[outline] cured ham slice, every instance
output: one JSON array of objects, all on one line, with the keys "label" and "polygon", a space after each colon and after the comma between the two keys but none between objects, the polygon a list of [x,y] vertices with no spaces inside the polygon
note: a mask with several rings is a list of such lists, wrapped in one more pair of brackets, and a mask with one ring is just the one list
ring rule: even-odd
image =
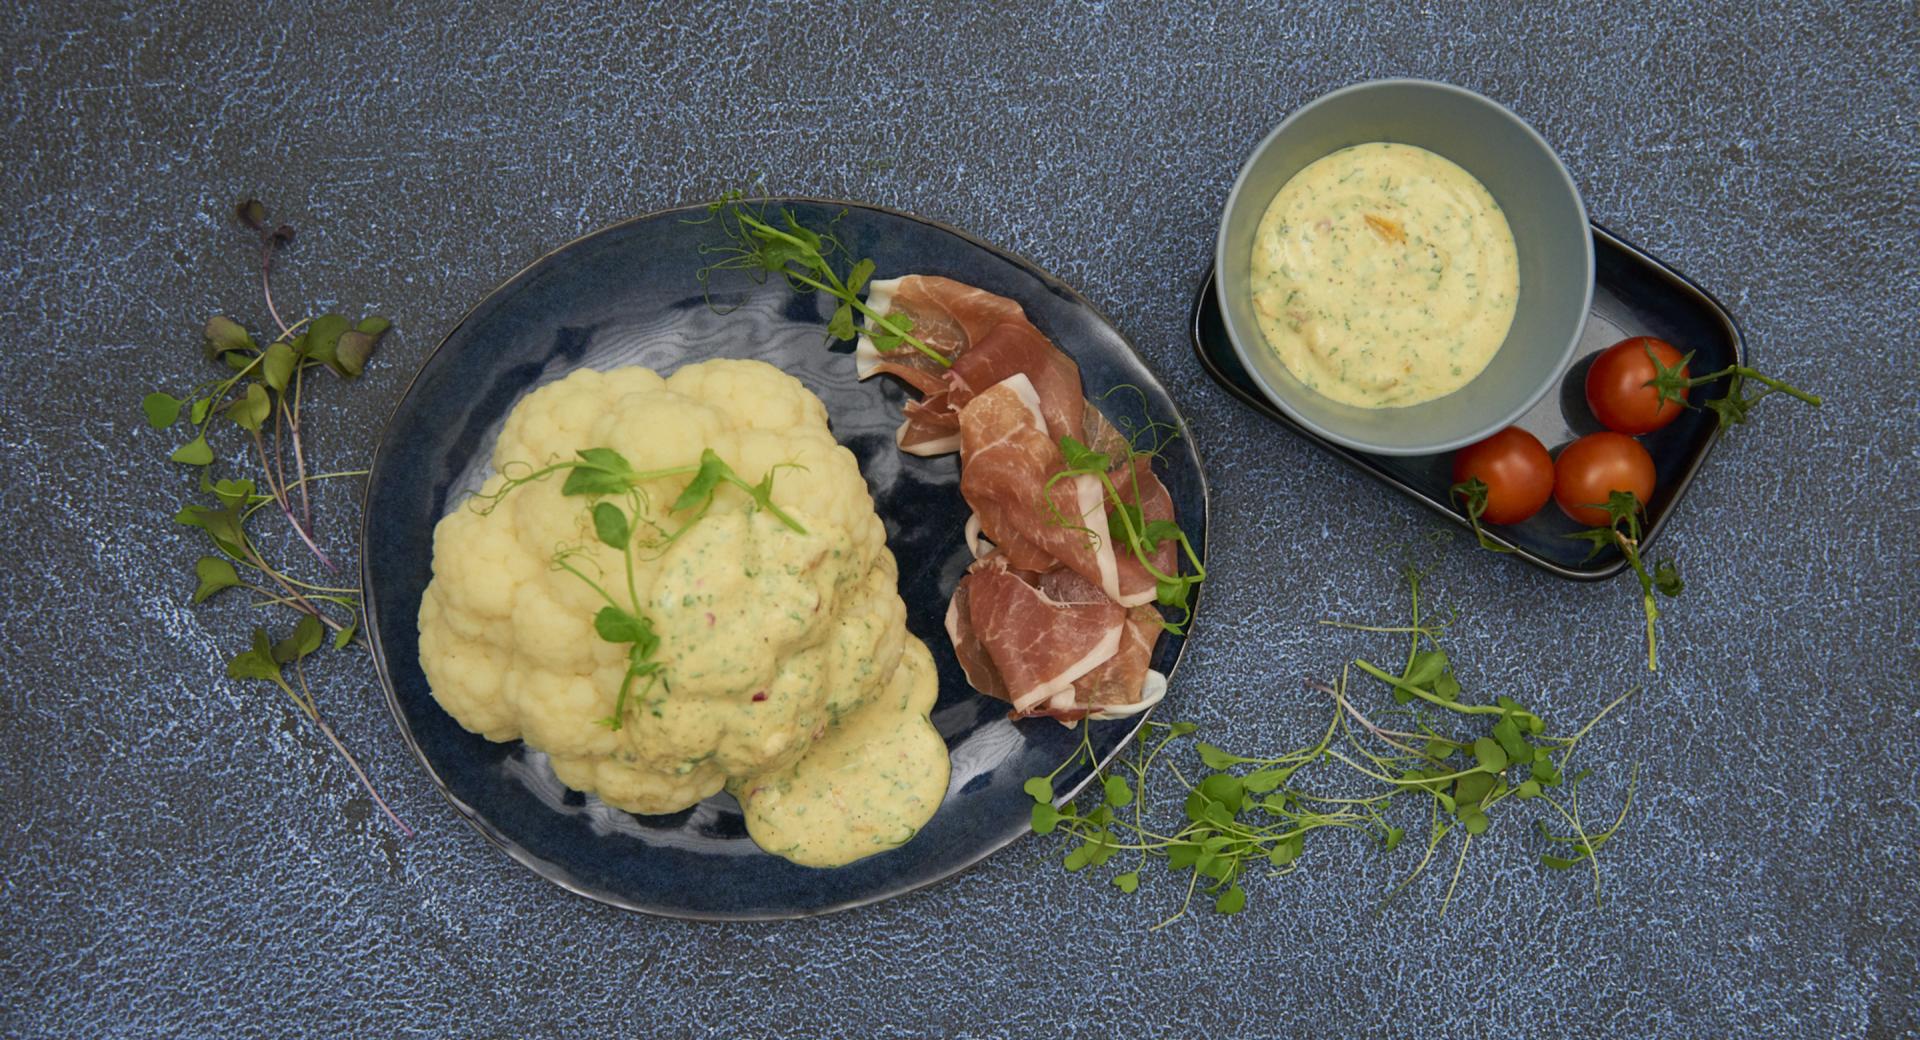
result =
[{"label": "cured ham slice", "polygon": [[[912,319],[914,336],[942,355],[952,359],[983,338],[996,326],[1011,320],[1025,321],[1023,311],[1014,301],[950,279],[934,276],[913,275],[869,283],[867,305],[882,317],[897,311]],[[861,380],[883,373],[896,375],[924,394],[931,394],[945,387],[948,369],[910,346],[882,354],[864,330],[856,343],[856,373]]]},{"label": "cured ham slice", "polygon": [[[972,562],[949,603],[945,626],[968,681],[980,692],[1009,703],[1015,717],[1050,716],[1063,722],[1138,714],[1165,696],[1167,680],[1150,666],[1164,624],[1156,605],[1156,573],[1178,574],[1179,543],[1163,538],[1143,562],[1130,545],[1112,535],[1116,509],[1134,507],[1141,525],[1174,520],[1173,500],[1146,456],[1135,455],[1127,437],[1086,398],[1077,364],[1034,327],[1016,302],[949,279],[912,275],[870,284],[867,304],[879,315],[904,314],[913,320],[912,334],[949,363],[943,364],[909,345],[882,352],[864,330],[855,351],[859,377],[894,374],[920,395],[906,404],[896,441],[905,452],[926,456],[961,453],[960,491],[973,512],[964,525]],[[1066,476],[1066,436],[1115,461],[1110,472]]]},{"label": "cured ham slice", "polygon": [[1067,723],[1086,716],[1117,717],[1145,710],[1164,695],[1165,679],[1150,669],[1151,654],[1162,627],[1157,611],[1148,606],[1124,610],[1080,576],[1063,568],[1040,574],[1013,569],[1002,555],[994,554],[978,560],[960,582],[946,617],[946,627],[968,681],[980,692],[1010,703],[1015,717],[1050,716]]},{"label": "cured ham slice", "polygon": [[1162,622],[1157,610],[1150,606],[1137,606],[1127,612],[1121,639],[1114,655],[1076,681],[1074,702],[1079,705],[1102,709],[1133,704],[1141,700],[1149,672],[1152,652],[1163,629]]},{"label": "cured ham slice", "polygon": [[1048,485],[1052,478],[1066,469],[1063,455],[1049,433],[1036,391],[1025,375],[1014,375],[975,398],[961,413],[961,492],[978,517],[982,535],[1009,555],[1016,566],[1034,570],[1049,569],[1053,560],[1086,577],[1124,607],[1152,600],[1153,590],[1149,584],[1143,597],[1130,602],[1119,597],[1119,572],[1107,530],[1105,492],[1100,480],[1087,474]]},{"label": "cured ham slice", "polygon": [[913,335],[952,362],[945,367],[909,345],[881,352],[864,328],[856,346],[856,370],[862,380],[881,373],[898,376],[924,396],[907,406],[896,440],[902,450],[919,455],[936,455],[958,450],[958,414],[976,395],[1016,374],[1026,375],[1041,400],[1041,409],[1054,436],[1084,437],[1083,416],[1087,409],[1077,365],[1046,338],[1011,300],[944,278],[917,275],[873,283],[867,305],[883,317],[898,312],[913,319]]},{"label": "cured ham slice", "polygon": [[965,578],[967,624],[992,665],[1007,698],[1019,714],[1049,709],[1069,710],[1078,706],[1074,682],[1100,668],[1118,653],[1128,632],[1127,612],[1072,572],[1054,572],[1038,576],[1011,570],[1002,557],[994,556],[978,561]]}]

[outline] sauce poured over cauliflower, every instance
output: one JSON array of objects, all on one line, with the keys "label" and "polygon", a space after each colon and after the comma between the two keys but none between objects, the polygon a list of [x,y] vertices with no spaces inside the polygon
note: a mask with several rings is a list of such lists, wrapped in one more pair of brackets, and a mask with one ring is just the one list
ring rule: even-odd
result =
[{"label": "sauce poured over cauliflower", "polygon": [[[836,866],[903,843],[933,814],[949,778],[945,745],[927,719],[937,688],[927,648],[905,630],[895,562],[854,457],[831,437],[823,404],[794,378],[761,361],[715,360],[684,367],[667,380],[642,367],[577,372],[531,393],[509,415],[493,453],[494,470],[478,496],[444,516],[435,531],[433,572],[419,615],[421,663],[439,704],[465,728],[494,741],[522,740],[547,753],[560,780],[624,811],[677,812],[725,788],[740,800],[753,839],[770,851],[806,865]],[[640,472],[694,466],[708,448],[749,484],[774,471],[772,501],[805,529],[797,532],[733,485],[721,484],[707,510],[680,536],[659,546],[697,512],[671,510],[691,476],[662,477],[640,484],[630,596],[622,551],[596,540],[590,498],[561,494],[564,472],[521,484],[494,498],[511,477],[590,449],[613,448]],[[658,638],[656,682],[637,682],[617,726],[611,725],[632,647],[597,635],[593,617],[609,603],[595,583],[620,607],[647,618]],[[555,565],[558,553],[579,575]]]}]

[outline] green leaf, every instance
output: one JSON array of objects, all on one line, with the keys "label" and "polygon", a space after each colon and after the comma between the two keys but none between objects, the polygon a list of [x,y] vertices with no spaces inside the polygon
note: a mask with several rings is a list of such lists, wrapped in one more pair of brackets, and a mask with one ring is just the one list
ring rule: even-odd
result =
[{"label": "green leaf", "polygon": [[1480,768],[1488,773],[1497,772],[1506,768],[1509,763],[1508,756],[1497,741],[1489,737],[1481,737],[1476,740],[1473,746],[1473,752]]},{"label": "green leaf", "polygon": [[1450,701],[1456,700],[1460,693],[1462,688],[1450,669],[1435,680],[1430,691],[1440,698]]},{"label": "green leaf", "polygon": [[1061,813],[1050,804],[1042,803],[1036,803],[1033,807],[1031,813],[1031,825],[1034,832],[1042,835],[1052,833],[1061,819]]},{"label": "green leaf", "polygon": [[215,360],[230,352],[251,352],[257,349],[255,342],[242,325],[228,318],[218,315],[208,321],[203,331],[206,360]]},{"label": "green leaf", "polygon": [[357,629],[357,622],[351,622],[336,632],[331,645],[335,651],[342,649],[350,643]]},{"label": "green leaf", "polygon": [[733,471],[710,447],[702,451],[700,467],[693,479],[671,506],[671,511],[682,511],[710,499],[722,478],[731,475]]},{"label": "green leaf", "polygon": [[200,603],[223,589],[240,585],[241,580],[234,566],[226,559],[210,556],[203,556],[196,561],[195,568],[198,585],[191,599],[191,603]]},{"label": "green leaf", "polygon": [[1519,784],[1515,790],[1516,796],[1524,800],[1538,797],[1542,792],[1542,785],[1538,780],[1528,779]]},{"label": "green leaf", "polygon": [[1244,794],[1244,785],[1238,777],[1222,773],[1207,775],[1201,782],[1198,789],[1203,796],[1210,799],[1235,812],[1239,810]]},{"label": "green leaf", "polygon": [[248,649],[237,654],[227,662],[226,674],[232,679],[258,679],[282,682],[281,666],[274,659],[271,644],[264,630],[256,627],[253,632],[251,645]]},{"label": "green leaf", "polygon": [[627,460],[616,451],[605,448],[592,448],[576,452],[578,457],[562,487],[562,495],[570,496],[618,494],[625,491],[633,485],[636,474]]},{"label": "green leaf", "polygon": [[251,504],[257,487],[251,479],[223,479],[213,484],[211,490],[226,508],[236,510]]},{"label": "green leaf", "polygon": [[1138,871],[1130,871],[1115,876],[1111,879],[1111,883],[1122,891],[1131,894],[1137,890],[1140,879]]},{"label": "green leaf", "polygon": [[304,334],[304,350],[306,355],[326,364],[338,374],[345,376],[349,375],[341,366],[338,356],[339,343],[342,336],[350,328],[347,319],[337,313],[327,313],[314,318],[308,325]]},{"label": "green leaf", "polygon": [[1232,886],[1215,901],[1214,908],[1217,913],[1229,915],[1239,913],[1245,906],[1246,898],[1243,888],[1237,884]]},{"label": "green leaf", "polygon": [[1111,460],[1109,454],[1092,451],[1080,441],[1072,436],[1063,436],[1058,440],[1068,470],[1090,470],[1103,473],[1111,468]]},{"label": "green leaf", "polygon": [[1518,725],[1511,716],[1504,716],[1492,727],[1492,736],[1499,744],[1509,761],[1518,764],[1526,764],[1532,760],[1532,747],[1526,743]]},{"label": "green leaf", "polygon": [[187,526],[198,527],[206,531],[220,549],[237,558],[245,556],[241,548],[245,540],[238,512],[231,509],[213,509],[201,506],[187,506],[174,516],[175,522]]},{"label": "green leaf", "polygon": [[1245,760],[1240,756],[1234,755],[1208,743],[1201,742],[1196,744],[1196,749],[1203,763],[1213,769],[1226,769]]},{"label": "green leaf", "polygon": [[1105,799],[1108,805],[1119,807],[1123,807],[1133,802],[1133,790],[1126,780],[1119,776],[1109,775],[1104,779]]},{"label": "green leaf", "polygon": [[613,643],[638,643],[652,636],[650,622],[628,611],[612,606],[607,606],[600,609],[594,617],[595,630],[603,640]]},{"label": "green leaf", "polygon": [[1402,679],[1407,684],[1425,689],[1432,685],[1447,669],[1448,659],[1444,651],[1436,650],[1416,652],[1410,665]]},{"label": "green leaf", "polygon": [[356,378],[361,375],[377,343],[378,338],[356,330],[349,330],[339,335],[335,347],[335,370],[345,378]]},{"label": "green leaf", "polygon": [[610,502],[601,501],[595,505],[592,514],[596,535],[603,544],[616,549],[625,549],[630,538],[630,530],[628,518],[624,511]]},{"label": "green leaf", "polygon": [[322,623],[312,615],[303,615],[289,636],[273,645],[271,652],[274,660],[281,664],[288,664],[303,658],[318,650],[324,639],[324,629]]},{"label": "green leaf", "polygon": [[1492,791],[1494,786],[1494,776],[1489,773],[1474,773],[1459,778],[1454,785],[1454,799],[1458,807],[1457,812],[1463,816],[1485,799]]},{"label": "green leaf", "polygon": [[250,431],[258,431],[272,412],[272,403],[265,388],[259,383],[248,384],[245,396],[229,405],[226,414],[239,426]]},{"label": "green leaf", "polygon": [[190,413],[190,422],[197,426],[205,422],[213,403],[211,398],[203,397],[193,401]]},{"label": "green leaf", "polygon": [[1048,777],[1031,777],[1024,783],[1023,790],[1037,802],[1051,804],[1054,794],[1052,783]]},{"label": "green leaf", "polygon": [[870,259],[863,259],[854,264],[845,281],[846,288],[851,292],[856,294],[864,287],[876,269],[875,263]]},{"label": "green leaf", "polygon": [[1167,849],[1169,869],[1177,871],[1195,867],[1201,854],[1201,848],[1197,842],[1183,842],[1170,845]]},{"label": "green leaf", "polygon": [[149,425],[155,428],[165,428],[178,420],[183,401],[163,392],[154,392],[146,395],[142,400],[141,405]]},{"label": "green leaf", "polygon": [[1254,793],[1267,793],[1286,781],[1294,770],[1290,768],[1271,768],[1256,771],[1245,776],[1242,782],[1246,791]]},{"label": "green leaf", "polygon": [[1465,828],[1470,835],[1478,835],[1484,833],[1489,825],[1489,818],[1483,813],[1476,810],[1471,814],[1463,814],[1461,818]]},{"label": "green leaf", "polygon": [[856,338],[858,334],[855,324],[852,307],[847,303],[841,303],[834,311],[828,323],[827,332],[832,339],[843,342]]},{"label": "green leaf", "polygon": [[262,381],[274,391],[283,391],[289,384],[298,360],[292,348],[285,341],[276,341],[268,346],[260,368]]},{"label": "green leaf", "polygon": [[355,330],[377,338],[384,336],[391,329],[391,323],[389,319],[380,315],[370,315],[355,324]]},{"label": "green leaf", "polygon": [[868,333],[878,351],[884,353],[893,351],[904,341],[905,335],[914,329],[916,323],[905,313],[895,313],[884,316],[878,323],[871,324]]},{"label": "green leaf", "polygon": [[1383,840],[1383,851],[1391,852],[1404,839],[1404,829],[1388,825],[1385,829]]},{"label": "green leaf", "polygon": [[1078,871],[1089,865],[1093,854],[1089,845],[1082,845],[1069,851],[1064,858],[1063,862],[1064,868],[1070,872]]},{"label": "green leaf", "polygon": [[1198,727],[1197,723],[1187,722],[1175,722],[1170,724],[1169,731],[1171,735],[1176,737],[1188,735],[1197,731]]},{"label": "green leaf", "polygon": [[210,464],[215,457],[203,434],[175,449],[169,456],[171,461],[194,466],[205,466]]}]

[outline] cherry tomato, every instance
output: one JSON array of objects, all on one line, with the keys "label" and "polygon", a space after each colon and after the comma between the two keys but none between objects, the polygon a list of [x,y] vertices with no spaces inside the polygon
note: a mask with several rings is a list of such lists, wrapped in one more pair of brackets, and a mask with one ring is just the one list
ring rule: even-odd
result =
[{"label": "cherry tomato", "polygon": [[1512,524],[1526,520],[1541,509],[1551,495],[1554,484],[1554,464],[1546,449],[1534,435],[1517,427],[1508,427],[1481,441],[1460,450],[1453,459],[1452,478],[1455,484],[1478,478],[1487,486],[1486,506],[1480,518],[1491,523]]},{"label": "cherry tomato", "polygon": [[1650,499],[1655,486],[1655,467],[1647,450],[1633,438],[1617,432],[1601,431],[1580,438],[1562,450],[1555,463],[1554,498],[1564,512],[1576,522],[1589,527],[1605,527],[1610,522],[1604,507],[1612,491],[1632,492],[1644,506]]},{"label": "cherry tomato", "polygon": [[[1585,381],[1585,396],[1593,415],[1607,428],[1623,434],[1636,435],[1648,433],[1668,425],[1685,409],[1678,401],[1661,401],[1655,388],[1647,384],[1655,378],[1656,370],[1648,351],[1665,367],[1677,366],[1683,358],[1679,350],[1663,340],[1642,336],[1627,339],[1613,345],[1597,356],[1588,371]],[[1681,367],[1680,376],[1687,376],[1687,368]]]}]

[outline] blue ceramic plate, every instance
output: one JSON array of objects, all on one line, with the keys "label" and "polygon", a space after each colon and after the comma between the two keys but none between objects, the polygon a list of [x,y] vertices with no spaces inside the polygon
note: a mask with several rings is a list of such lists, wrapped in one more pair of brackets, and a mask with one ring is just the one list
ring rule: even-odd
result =
[{"label": "blue ceramic plate", "polygon": [[[826,306],[814,296],[795,295],[780,279],[757,285],[738,271],[715,274],[710,301],[695,275],[720,233],[694,207],[642,216],[571,243],[514,276],[479,304],[426,360],[389,420],[368,481],[362,556],[367,622],[390,705],[405,739],[461,814],[512,857],[565,888],[611,905],[663,915],[711,919],[766,919],[828,913],[904,893],[959,872],[1028,831],[1031,805],[1022,782],[1052,770],[1073,752],[1079,733],[1049,720],[1009,721],[1005,705],[970,690],[942,628],[948,599],[967,563],[957,458],[920,459],[899,453],[892,438],[907,391],[889,378],[856,383],[852,356],[825,341]],[[518,743],[496,744],[466,732],[435,703],[418,662],[417,611],[430,575],[432,527],[484,478],[493,440],[509,409],[530,390],[579,368],[642,364],[662,372],[714,356],[763,359],[793,374],[825,401],[836,437],[859,458],[899,566],[909,628],[929,645],[940,668],[940,693],[932,718],[949,747],[953,777],[941,809],[910,843],[842,868],[806,868],[763,852],[748,838],[738,806],[724,793],[676,815],[638,816],[615,810],[560,785],[543,755]],[[1021,259],[922,218],[870,206],[812,200],[779,200],[812,226],[839,218],[835,232],[855,257],[873,257],[880,278],[912,273],[945,275],[1011,298],[1079,364],[1090,398],[1122,387],[1103,406],[1117,422],[1186,424],[1158,380],[1112,326],[1079,293]],[[1181,436],[1155,464],[1198,551],[1204,553],[1207,503],[1204,473],[1190,437]],[[1139,719],[1094,724],[1092,741],[1103,762],[1142,724]],[[1157,649],[1154,666],[1171,678],[1185,640],[1168,634]],[[1084,766],[1055,782],[1061,792],[1077,791],[1092,775]]]}]

